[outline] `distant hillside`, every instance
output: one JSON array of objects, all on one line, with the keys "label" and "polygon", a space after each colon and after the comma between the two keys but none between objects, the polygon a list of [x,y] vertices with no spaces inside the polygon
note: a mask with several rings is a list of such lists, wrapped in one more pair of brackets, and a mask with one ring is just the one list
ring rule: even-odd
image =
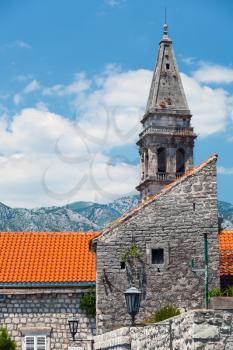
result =
[{"label": "distant hillside", "polygon": [[[108,204],[101,204],[89,202],[77,202],[61,207],[53,207],[34,209],[14,209],[0,203],[0,231],[82,231],[97,231],[116,219],[128,210],[136,205],[139,199],[139,196],[135,195],[120,198]],[[222,228],[233,228],[233,205],[225,202],[219,201],[219,213],[223,220]]]},{"label": "distant hillside", "polygon": [[220,201],[218,203],[219,213],[222,218],[223,218],[223,222],[222,227],[225,228],[233,228],[233,205],[226,202]]},{"label": "distant hillside", "polygon": [[101,204],[89,202],[77,202],[61,207],[51,207],[35,209],[14,209],[0,203],[0,231],[79,231],[97,231],[120,216],[125,212],[137,204],[139,197],[137,195],[120,198],[109,204]]}]

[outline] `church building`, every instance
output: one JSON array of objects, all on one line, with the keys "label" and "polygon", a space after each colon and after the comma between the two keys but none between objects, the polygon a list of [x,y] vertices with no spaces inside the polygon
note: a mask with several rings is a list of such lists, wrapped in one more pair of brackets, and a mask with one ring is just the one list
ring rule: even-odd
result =
[{"label": "church building", "polygon": [[138,145],[140,150],[141,168],[141,179],[137,189],[141,195],[141,201],[137,207],[127,213],[104,229],[99,236],[92,241],[93,248],[96,252],[97,331],[99,333],[105,332],[115,327],[129,323],[129,319],[125,313],[124,292],[132,284],[142,292],[141,306],[138,318],[142,321],[148,318],[157,309],[169,304],[184,310],[203,307],[204,301],[204,286],[203,277],[198,276],[191,268],[191,261],[195,259],[199,267],[203,266],[204,248],[204,235],[208,236],[209,252],[209,282],[210,288],[219,287],[220,282],[219,273],[218,220],[216,166],[217,156],[215,155],[193,169],[193,152],[195,135],[190,124],[191,114],[187,103],[175,57],[172,41],[168,35],[168,27],[165,23],[145,114],[142,119],[143,130],[139,137]]},{"label": "church building", "polygon": [[[124,293],[131,285],[137,287],[141,293],[141,306],[136,322],[145,321],[157,310],[166,305],[172,305],[182,311],[204,307],[204,277],[194,272],[192,261],[197,268],[203,268],[204,258],[204,237],[208,238],[208,272],[210,289],[220,286],[220,281],[226,285],[233,282],[233,230],[219,233],[216,167],[217,155],[213,155],[198,166],[193,167],[193,157],[195,134],[191,125],[192,116],[187,103],[171,40],[168,34],[168,27],[165,23],[145,113],[141,121],[143,128],[138,141],[141,169],[140,181],[136,188],[140,193],[141,199],[137,206],[106,227],[100,232],[0,232],[0,322],[16,341],[18,350],[50,350],[93,349],[93,336],[129,324],[130,320],[126,308]],[[92,290],[96,287],[96,320],[85,312],[81,306],[81,298]],[[68,322],[70,317],[74,317],[79,321],[76,339],[72,340]]]}]

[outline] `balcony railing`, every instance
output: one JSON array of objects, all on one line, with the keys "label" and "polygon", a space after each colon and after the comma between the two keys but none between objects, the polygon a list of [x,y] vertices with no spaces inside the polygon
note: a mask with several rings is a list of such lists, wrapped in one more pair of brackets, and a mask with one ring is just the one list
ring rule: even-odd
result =
[{"label": "balcony railing", "polygon": [[148,128],[142,131],[139,135],[140,138],[147,134],[167,134],[174,135],[191,136],[195,136],[194,132],[192,127],[185,128],[177,127],[172,128],[166,127],[148,127]]},{"label": "balcony railing", "polygon": [[176,178],[180,178],[184,173],[185,172],[177,172],[176,174]]},{"label": "balcony railing", "polygon": [[157,180],[162,181],[166,181],[168,177],[168,174],[164,172],[165,173],[161,172],[159,172],[155,175],[157,176]]}]

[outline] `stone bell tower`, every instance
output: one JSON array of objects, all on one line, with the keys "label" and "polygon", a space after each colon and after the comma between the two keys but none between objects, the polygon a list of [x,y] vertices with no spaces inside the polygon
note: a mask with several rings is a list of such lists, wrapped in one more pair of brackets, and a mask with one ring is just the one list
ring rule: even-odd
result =
[{"label": "stone bell tower", "polygon": [[141,194],[141,200],[158,192],[163,186],[171,182],[193,166],[193,156],[194,140],[196,137],[190,124],[192,116],[187,103],[173,49],[172,41],[168,35],[168,26],[165,24],[162,38],[159,49],[157,61],[153,76],[146,111],[141,121],[143,129],[139,136],[139,140],[136,144],[139,146],[141,169],[141,179],[139,184],[136,188]]}]

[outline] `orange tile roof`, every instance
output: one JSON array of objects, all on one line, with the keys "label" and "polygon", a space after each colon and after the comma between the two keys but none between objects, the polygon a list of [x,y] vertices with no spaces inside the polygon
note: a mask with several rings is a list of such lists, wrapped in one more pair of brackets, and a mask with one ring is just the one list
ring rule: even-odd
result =
[{"label": "orange tile roof", "polygon": [[[181,176],[175,180],[170,183],[166,185],[157,193],[148,197],[148,198],[140,202],[133,208],[128,211],[105,227],[102,231],[100,231],[98,235],[93,239],[93,243],[95,243],[98,239],[100,237],[104,236],[111,228],[116,226],[120,223],[123,222],[129,218],[141,209],[149,204],[165,193],[166,193],[177,185],[182,182],[187,178],[196,173],[210,163],[217,160],[218,156],[217,154],[213,154],[212,156],[207,159],[207,160],[192,168],[186,172]],[[94,248],[93,244],[91,248]]]},{"label": "orange tile roof", "polygon": [[89,248],[89,244],[90,240],[97,236],[98,233],[75,233],[71,232],[67,233],[49,232],[0,232],[0,284],[9,283],[62,283],[95,282],[96,275],[95,272],[95,254]]},{"label": "orange tile roof", "polygon": [[220,275],[222,275],[233,276],[233,230],[224,230],[220,232],[219,237],[220,258]]}]

